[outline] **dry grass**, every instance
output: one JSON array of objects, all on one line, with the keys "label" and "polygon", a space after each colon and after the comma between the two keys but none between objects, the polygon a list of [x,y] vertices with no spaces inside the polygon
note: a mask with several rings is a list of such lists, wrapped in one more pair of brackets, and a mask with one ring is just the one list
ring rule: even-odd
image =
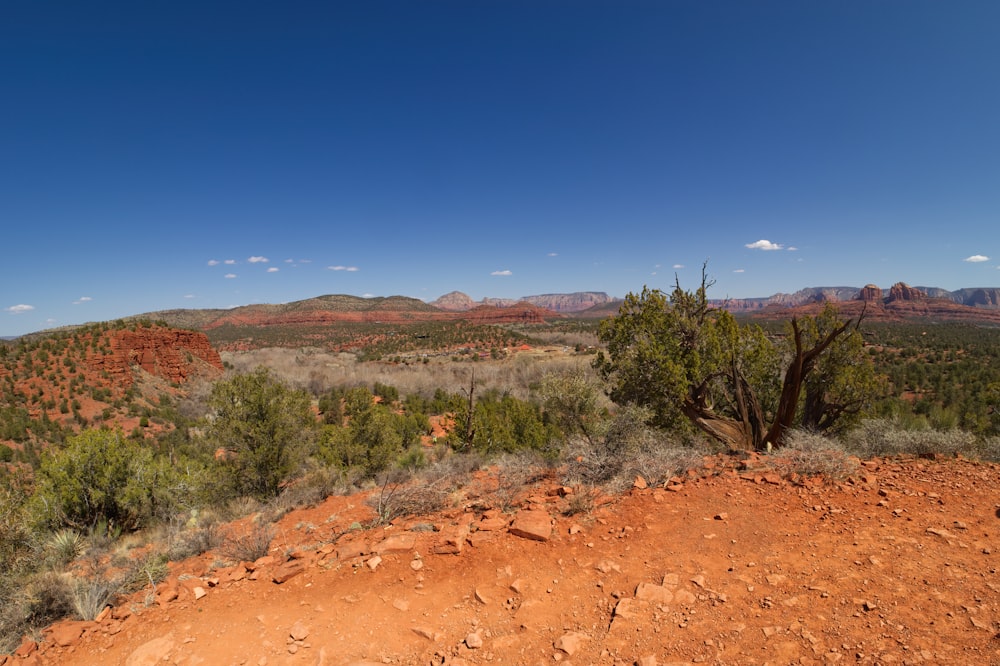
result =
[{"label": "dry grass", "polygon": [[275,535],[275,530],[272,525],[258,521],[252,521],[250,527],[243,531],[229,530],[218,550],[220,555],[228,560],[236,562],[252,562],[268,554],[271,543]]},{"label": "dry grass", "polygon": [[238,372],[248,372],[262,365],[266,366],[279,378],[296,388],[303,388],[317,396],[333,388],[372,387],[376,382],[396,387],[402,396],[412,394],[431,397],[438,388],[451,393],[460,393],[468,387],[472,371],[475,371],[477,392],[482,393],[492,389],[509,392],[518,399],[529,399],[532,385],[537,385],[546,374],[567,372],[580,367],[589,367],[591,358],[587,356],[539,355],[517,355],[501,361],[488,360],[474,363],[439,360],[426,364],[409,365],[380,362],[358,362],[353,354],[327,352],[314,349],[303,350],[269,348],[246,352],[224,352],[221,357]]},{"label": "dry grass", "polygon": [[797,474],[803,476],[813,476],[818,475],[833,481],[840,481],[855,473],[858,467],[858,460],[849,454],[838,441],[805,431],[793,431],[788,438],[788,443],[777,452],[776,466],[786,475]]}]

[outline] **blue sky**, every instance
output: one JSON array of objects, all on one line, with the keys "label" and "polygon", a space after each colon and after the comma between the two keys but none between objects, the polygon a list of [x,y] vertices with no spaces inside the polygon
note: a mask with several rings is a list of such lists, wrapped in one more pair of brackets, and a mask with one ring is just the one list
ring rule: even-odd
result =
[{"label": "blue sky", "polygon": [[316,2],[70,2],[7,0],[0,5],[0,336],[162,309],[284,302],[330,293],[410,296],[430,301],[454,289],[478,298],[594,290],[620,296],[645,286],[695,285],[702,262],[708,260],[716,298],[762,296],[814,286],[906,283],[947,288],[1000,285],[1000,39],[1000,2],[873,1],[869,2],[507,0]]}]

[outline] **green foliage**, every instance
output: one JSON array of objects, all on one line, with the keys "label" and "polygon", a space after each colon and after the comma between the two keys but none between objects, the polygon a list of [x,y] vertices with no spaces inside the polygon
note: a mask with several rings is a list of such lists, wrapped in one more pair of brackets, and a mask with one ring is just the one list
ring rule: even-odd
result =
[{"label": "green foliage", "polygon": [[600,386],[584,369],[580,368],[563,374],[548,374],[543,378],[539,391],[545,413],[566,436],[579,434],[593,441],[595,427],[600,416],[598,405]]},{"label": "green foliage", "polygon": [[313,444],[317,425],[311,409],[309,395],[303,391],[291,389],[262,368],[252,373],[235,376],[214,386],[208,402],[213,411],[208,430],[209,440],[228,453],[220,463],[226,488],[235,495],[247,495],[262,499],[274,497],[280,492],[281,486],[293,476]]},{"label": "green foliage", "polygon": [[453,440],[461,433],[471,432],[471,442],[461,442],[461,447],[471,447],[475,451],[488,456],[525,451],[533,451],[553,456],[556,452],[554,443],[561,438],[561,433],[555,425],[544,420],[540,406],[491,389],[477,398],[470,416],[467,403],[463,403],[456,413],[456,426]]},{"label": "green foliage", "polygon": [[37,488],[32,500],[36,518],[51,526],[65,526],[83,529],[92,527],[103,521],[127,529],[135,529],[143,525],[152,514],[155,497],[154,491],[161,471],[153,462],[151,452],[125,437],[120,431],[87,430],[67,440],[65,447],[51,449],[43,454],[37,480]]},{"label": "green foliage", "polygon": [[669,297],[658,290],[643,289],[641,295],[628,294],[617,316],[603,322],[598,333],[608,351],[599,353],[593,365],[610,384],[609,396],[618,404],[647,406],[652,410],[652,425],[677,430],[688,422],[729,447],[763,449],[768,444],[783,445],[785,433],[798,422],[807,421],[812,428],[830,429],[848,415],[858,414],[871,403],[871,393],[877,385],[869,358],[862,353],[860,336],[829,307],[821,316],[791,320],[784,343],[779,345],[758,325],[740,325],[730,312],[710,306],[706,293],[712,282],[708,280],[703,269],[701,284],[694,292],[683,290],[678,283]]}]

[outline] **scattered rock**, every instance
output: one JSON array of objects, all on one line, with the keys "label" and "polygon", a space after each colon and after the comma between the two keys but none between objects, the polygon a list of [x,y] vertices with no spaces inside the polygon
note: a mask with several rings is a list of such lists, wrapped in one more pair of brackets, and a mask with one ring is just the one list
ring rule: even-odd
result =
[{"label": "scattered rock", "polygon": [[282,584],[292,578],[300,574],[305,570],[305,566],[301,560],[291,560],[276,568],[272,575],[273,582],[277,584]]},{"label": "scattered rock", "polygon": [[165,662],[175,646],[175,642],[172,633],[168,635],[153,639],[147,642],[132,652],[126,660],[125,666],[157,666],[160,662]]},{"label": "scattered rock", "polygon": [[510,534],[524,538],[544,542],[550,539],[552,532],[552,523],[551,518],[547,512],[542,510],[533,509],[519,512],[515,517],[509,529]]},{"label": "scattered rock", "polygon": [[303,641],[310,635],[310,629],[299,619],[289,630],[289,636],[296,641]]},{"label": "scattered rock", "polygon": [[483,644],[483,639],[481,633],[477,631],[467,635],[464,640],[464,642],[468,648],[473,649],[477,649],[482,648]]},{"label": "scattered rock", "polygon": [[587,635],[579,632],[568,632],[555,641],[555,648],[571,656],[578,652],[584,642],[590,638]]}]

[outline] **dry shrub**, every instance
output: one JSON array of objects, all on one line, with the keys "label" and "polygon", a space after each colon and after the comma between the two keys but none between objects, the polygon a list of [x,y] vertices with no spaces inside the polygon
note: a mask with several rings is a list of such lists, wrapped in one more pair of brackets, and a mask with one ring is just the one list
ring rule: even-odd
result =
[{"label": "dry shrub", "polygon": [[168,553],[170,560],[179,561],[204,553],[217,547],[223,542],[223,535],[217,523],[211,521],[206,524],[185,529],[172,534],[168,540]]},{"label": "dry shrub", "polygon": [[223,542],[218,550],[221,555],[231,561],[240,562],[244,561],[252,562],[268,554],[271,543],[275,535],[275,528],[270,524],[259,521],[252,521],[248,529],[240,531],[230,528],[227,533]]},{"label": "dry shrub", "polygon": [[58,620],[73,615],[73,592],[68,576],[49,571],[33,575],[26,580],[20,577],[4,578],[0,585],[0,654],[9,653],[17,647],[23,636],[33,634],[41,628]]},{"label": "dry shrub", "polygon": [[506,512],[510,512],[517,507],[524,489],[536,483],[545,477],[547,468],[544,461],[536,454],[527,452],[518,454],[510,454],[501,457],[492,468],[496,478],[496,488],[487,494],[486,501],[491,507]]},{"label": "dry shrub", "polygon": [[789,434],[787,444],[779,450],[778,465],[786,475],[797,474],[803,476],[812,476],[819,475],[834,481],[840,481],[855,473],[858,467],[858,460],[847,453],[839,442],[814,433],[803,431],[794,431]]},{"label": "dry shrub", "polygon": [[591,513],[594,509],[596,498],[599,492],[598,489],[591,486],[581,486],[574,489],[574,492],[567,496],[567,507],[563,510],[563,515],[567,517],[578,515]]},{"label": "dry shrub", "polygon": [[679,475],[702,464],[706,448],[680,441],[674,435],[645,425],[650,413],[645,408],[625,407],[606,424],[602,436],[591,441],[584,438],[576,438],[568,444],[565,455],[566,465],[565,478],[569,484],[578,483],[604,485],[611,491],[621,491],[631,486],[636,476],[641,476],[651,485],[660,485],[672,476]]},{"label": "dry shrub", "polygon": [[864,421],[845,436],[845,445],[848,450],[863,458],[879,456],[940,454],[949,456],[957,454],[975,455],[981,447],[973,434],[957,429],[943,430],[902,428],[897,421],[889,419],[872,419]]},{"label": "dry shrub", "polygon": [[386,523],[400,517],[431,514],[449,507],[450,492],[436,485],[429,485],[414,483],[393,482],[392,475],[387,475],[378,492],[373,494],[366,500],[375,512],[374,525]]},{"label": "dry shrub", "polygon": [[468,388],[471,372],[475,369],[476,391],[484,393],[492,389],[505,391],[522,400],[530,398],[531,386],[539,384],[543,376],[550,373],[563,373],[590,364],[590,356],[520,355],[501,361],[482,361],[474,363],[459,363],[438,359],[434,362],[409,365],[378,362],[358,362],[354,354],[329,352],[316,349],[297,349],[267,348],[245,352],[222,352],[222,358],[240,372],[249,372],[262,365],[291,386],[308,390],[316,395],[334,388],[372,387],[376,382],[396,387],[403,396],[413,394],[429,397],[439,388],[451,393],[459,393]]}]

